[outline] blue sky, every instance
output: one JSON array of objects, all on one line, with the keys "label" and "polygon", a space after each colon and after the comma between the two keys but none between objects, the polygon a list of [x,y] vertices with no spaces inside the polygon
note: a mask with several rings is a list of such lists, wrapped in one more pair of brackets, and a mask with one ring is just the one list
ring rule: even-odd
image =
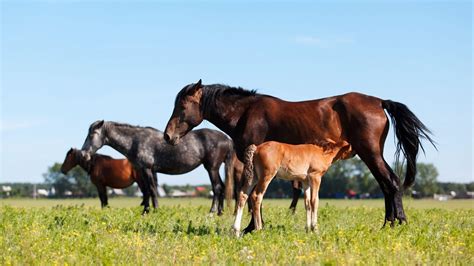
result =
[{"label": "blue sky", "polygon": [[[90,1],[85,3],[53,1],[2,1],[1,6],[1,160],[0,182],[42,182],[42,174],[55,162],[62,162],[68,148],[82,146],[89,124],[96,120],[103,119],[164,128],[172,110],[175,95],[184,85],[202,79],[204,84],[220,83],[252,89],[288,100],[314,99],[355,91],[405,103],[434,132],[439,151],[427,145],[426,156],[420,154],[419,161],[436,164],[442,181],[468,182],[473,180],[472,133],[472,7],[470,2],[376,2],[218,3],[207,2],[189,3]],[[208,183],[207,173],[202,168],[182,176],[159,176],[159,182],[171,184]],[[392,131],[386,142],[385,156],[390,163],[393,159],[394,144]],[[121,156],[109,148],[103,148],[101,152],[117,157]],[[201,127],[214,127],[206,121]]]}]

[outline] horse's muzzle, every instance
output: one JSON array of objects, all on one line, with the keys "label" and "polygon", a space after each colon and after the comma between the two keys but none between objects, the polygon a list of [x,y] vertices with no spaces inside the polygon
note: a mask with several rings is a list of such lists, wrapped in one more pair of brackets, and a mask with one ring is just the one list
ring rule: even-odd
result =
[{"label": "horse's muzzle", "polygon": [[173,137],[171,136],[167,133],[165,133],[164,136],[165,141],[169,144],[173,145],[174,146],[178,144],[179,140],[179,136],[173,136]]},{"label": "horse's muzzle", "polygon": [[83,157],[86,162],[87,162],[91,160],[91,156],[89,152],[81,151]]}]

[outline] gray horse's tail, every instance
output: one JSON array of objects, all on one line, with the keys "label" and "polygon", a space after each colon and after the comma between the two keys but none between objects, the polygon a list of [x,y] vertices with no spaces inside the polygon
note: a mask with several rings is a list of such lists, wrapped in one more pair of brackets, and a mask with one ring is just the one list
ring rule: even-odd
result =
[{"label": "gray horse's tail", "polygon": [[225,197],[227,208],[230,209],[232,204],[232,201],[234,193],[234,161],[233,159],[235,152],[232,146],[231,148],[227,154],[225,160]]}]

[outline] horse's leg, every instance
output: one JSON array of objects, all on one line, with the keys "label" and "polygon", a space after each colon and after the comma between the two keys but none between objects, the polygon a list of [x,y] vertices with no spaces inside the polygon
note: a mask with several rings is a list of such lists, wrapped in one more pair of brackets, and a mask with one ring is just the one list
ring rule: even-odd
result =
[{"label": "horse's leg", "polygon": [[292,181],[293,195],[292,201],[289,209],[291,210],[293,214],[296,212],[297,202],[298,204],[299,197],[301,194],[301,182],[296,181]]},{"label": "horse's leg", "polygon": [[400,180],[383,158],[381,152],[375,152],[369,149],[358,149],[356,149],[359,156],[366,164],[378,182],[380,187],[384,194],[386,211],[384,225],[385,226],[388,220],[393,227],[395,219],[399,219],[400,223],[407,220],[403,209],[402,198],[402,189],[400,185]]},{"label": "horse's leg", "polygon": [[158,208],[158,199],[157,201],[158,193],[157,188],[158,186],[157,175],[156,173],[152,173],[152,177],[151,192],[150,190],[151,195],[153,208]]},{"label": "horse's leg", "polygon": [[[233,228],[237,236],[239,236],[240,232],[241,222],[243,213],[243,209],[247,201],[249,195],[251,191],[253,191],[254,185],[255,187],[255,181],[254,183],[255,178],[251,179],[253,180],[243,180],[243,182],[241,188],[239,192],[239,200],[237,206],[237,211],[236,213],[235,220]],[[253,216],[252,218],[252,226],[253,224]],[[246,233],[245,230],[244,233]]]},{"label": "horse's leg", "polygon": [[145,202],[144,204],[143,192],[144,194],[143,190],[144,192],[144,187],[143,180],[142,182],[143,177],[139,177],[141,178],[136,179],[137,184],[139,188],[142,193],[142,201],[140,205],[140,206],[144,206]]},{"label": "horse's leg", "polygon": [[239,192],[241,191],[242,185],[242,179],[243,175],[242,171],[237,171],[237,169],[234,169],[234,191],[235,203],[234,216],[236,215],[237,211],[237,207],[239,200]]},{"label": "horse's leg", "polygon": [[212,166],[205,164],[205,168],[208,172],[212,186],[213,194],[213,198],[212,205],[210,211],[211,213],[218,212],[218,215],[222,215],[224,200],[224,183],[223,183],[219,174],[219,168],[214,166]]},{"label": "horse's leg", "polygon": [[99,198],[101,202],[101,208],[103,208],[107,206],[107,191],[105,186],[101,184],[95,184],[99,195]]},{"label": "horse's leg", "polygon": [[141,170],[142,174],[143,189],[142,194],[143,192],[144,209],[142,213],[142,215],[149,213],[150,208],[149,205],[151,188],[153,176],[151,169],[143,169]]}]

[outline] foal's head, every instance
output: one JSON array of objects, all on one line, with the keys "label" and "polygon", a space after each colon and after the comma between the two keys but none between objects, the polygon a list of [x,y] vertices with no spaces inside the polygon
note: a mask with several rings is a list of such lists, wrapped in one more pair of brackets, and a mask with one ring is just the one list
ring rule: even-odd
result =
[{"label": "foal's head", "polygon": [[64,174],[66,174],[79,163],[79,159],[78,156],[80,155],[80,151],[76,149],[72,148],[67,152],[67,153],[63,163],[60,170]]},{"label": "foal's head", "polygon": [[176,145],[182,137],[203,121],[203,116],[201,108],[202,88],[201,79],[196,83],[185,86],[177,95],[173,112],[166,127],[164,137],[167,142],[173,145]]},{"label": "foal's head", "polygon": [[105,133],[105,131],[104,120],[100,120],[91,124],[89,128],[88,134],[86,138],[82,147],[82,151],[84,154],[86,162],[87,161],[89,161],[92,155],[94,155],[98,149],[100,149],[105,143],[106,138]]}]

